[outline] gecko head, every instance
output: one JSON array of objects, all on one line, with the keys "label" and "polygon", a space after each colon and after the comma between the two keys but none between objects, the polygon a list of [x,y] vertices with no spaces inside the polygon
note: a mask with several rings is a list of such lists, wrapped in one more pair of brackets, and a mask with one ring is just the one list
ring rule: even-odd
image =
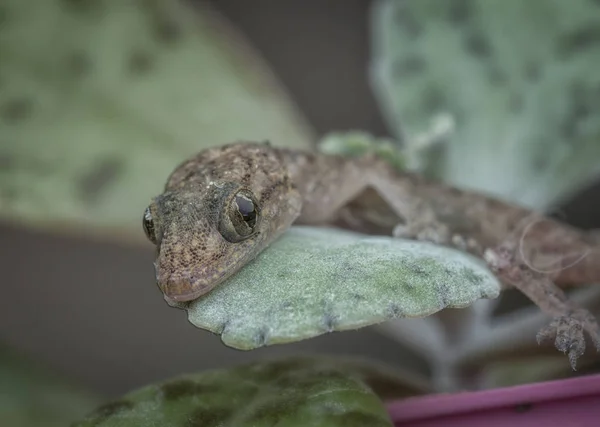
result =
[{"label": "gecko head", "polygon": [[167,299],[178,302],[193,300],[208,292],[238,270],[262,250],[273,234],[273,224],[279,224],[287,228],[295,218],[285,214],[281,206],[262,208],[257,198],[249,188],[233,182],[216,182],[207,186],[186,188],[169,191],[155,198],[145,211],[143,217],[143,227],[148,239],[157,246],[157,258],[155,262],[157,284]]}]

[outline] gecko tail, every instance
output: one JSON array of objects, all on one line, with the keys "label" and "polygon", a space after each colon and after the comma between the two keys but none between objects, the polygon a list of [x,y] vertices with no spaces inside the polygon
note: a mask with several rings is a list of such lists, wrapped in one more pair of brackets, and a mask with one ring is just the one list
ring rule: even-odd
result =
[{"label": "gecko tail", "polygon": [[550,276],[560,285],[584,285],[600,281],[600,230],[588,231],[579,230],[559,221],[545,217],[534,215],[526,217],[521,225],[517,247],[521,261],[532,271]]}]

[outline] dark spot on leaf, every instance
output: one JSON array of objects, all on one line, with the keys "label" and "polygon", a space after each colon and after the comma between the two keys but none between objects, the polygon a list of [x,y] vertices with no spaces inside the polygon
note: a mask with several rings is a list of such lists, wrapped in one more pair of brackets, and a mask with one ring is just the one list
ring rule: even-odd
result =
[{"label": "dark spot on leaf", "polygon": [[414,274],[422,276],[425,275],[427,275],[427,271],[421,266],[416,264],[412,264],[411,266],[410,264],[410,269]]},{"label": "dark spot on leaf", "polygon": [[97,423],[100,423],[110,417],[122,411],[133,409],[134,405],[132,402],[125,400],[118,400],[103,405],[97,408],[90,416],[93,420],[94,418]]},{"label": "dark spot on leaf", "polygon": [[442,89],[437,86],[428,86],[424,91],[422,100],[424,109],[428,116],[438,113],[442,110],[447,106],[447,102],[446,97]]},{"label": "dark spot on leaf", "polygon": [[294,371],[274,377],[270,377],[274,385],[281,389],[306,390],[317,388],[323,385],[324,381],[325,381],[338,373],[333,374],[324,370],[319,370],[318,375],[314,372],[308,373],[303,370],[299,371]]},{"label": "dark spot on leaf", "polygon": [[208,385],[187,379],[182,379],[165,383],[161,387],[164,399],[167,401],[177,400],[181,398],[195,395],[196,396],[220,391],[219,387],[212,385]]},{"label": "dark spot on leaf", "polygon": [[117,158],[109,157],[98,162],[78,181],[78,192],[81,199],[88,203],[96,201],[103,190],[107,188],[111,183],[115,181],[124,168],[123,161]]},{"label": "dark spot on leaf", "polygon": [[498,65],[494,64],[489,67],[487,74],[488,79],[491,84],[495,86],[500,86],[505,85],[508,81],[508,77],[505,71]]},{"label": "dark spot on leaf", "polygon": [[466,36],[464,40],[464,46],[466,51],[470,54],[480,59],[485,59],[491,57],[493,50],[492,46],[490,42],[482,31],[470,31]]},{"label": "dark spot on leaf", "polygon": [[[222,325],[219,333],[222,334],[225,332],[230,322],[231,321],[227,320]],[[205,251],[206,249],[207,248],[202,249],[201,247],[201,250]]]},{"label": "dark spot on leaf", "polygon": [[256,408],[247,418],[247,425],[257,425],[274,426],[280,424],[279,422],[287,417],[292,413],[299,409],[306,400],[306,396],[283,396],[283,395],[266,402]]},{"label": "dark spot on leaf", "polygon": [[89,56],[83,51],[78,51],[80,52],[75,52],[70,55],[67,60],[67,69],[72,77],[82,77],[88,73],[92,68],[92,62]]},{"label": "dark spot on leaf", "polygon": [[[283,420],[289,420],[292,414],[300,412],[307,406],[307,397],[317,392],[322,392],[338,388],[336,385],[349,383],[347,375],[336,370],[328,369],[305,372],[298,372],[291,376],[296,379],[296,383],[290,383],[288,379],[284,380],[278,380],[279,386],[286,388],[287,392],[283,392],[257,407],[254,412],[248,414],[247,425],[267,425],[272,426],[284,424]],[[327,393],[315,403],[309,403],[310,411],[317,410],[321,415],[326,406],[324,403],[336,398]],[[321,421],[322,415],[318,418],[320,418],[320,425],[329,425],[326,420]],[[344,423],[338,425],[353,425]],[[307,425],[313,425],[309,423],[304,423]],[[326,384],[330,384],[329,388]]]},{"label": "dark spot on leaf", "polygon": [[354,300],[359,301],[365,300],[365,297],[362,295],[355,292],[352,292],[350,295]]},{"label": "dark spot on leaf", "polygon": [[330,332],[333,331],[338,320],[338,316],[331,313],[325,313],[323,317],[323,325],[325,326],[326,330]]},{"label": "dark spot on leaf", "polygon": [[452,24],[459,25],[465,24],[469,21],[471,14],[471,5],[469,0],[453,0],[446,3],[449,5],[448,14],[448,19]]},{"label": "dark spot on leaf", "polygon": [[182,425],[185,427],[219,427],[225,425],[227,421],[232,415],[235,412],[231,409],[225,408],[216,408],[213,406],[208,407],[201,407],[194,410],[189,416],[186,423]]},{"label": "dark spot on leaf", "polygon": [[33,101],[28,98],[20,97],[22,98],[14,98],[8,101],[3,105],[1,110],[1,114],[5,122],[10,123],[14,123],[22,121],[30,117],[33,111]]},{"label": "dark spot on leaf", "polygon": [[525,69],[524,74],[526,79],[531,82],[535,82],[539,80],[541,76],[541,66],[539,63],[535,62],[532,62],[528,63]]},{"label": "dark spot on leaf", "polygon": [[405,3],[399,3],[394,16],[396,24],[407,34],[410,39],[416,39],[422,32],[422,25],[418,22],[413,13],[406,5]]},{"label": "dark spot on leaf", "polygon": [[393,63],[393,72],[394,78],[402,78],[409,77],[422,72],[425,71],[427,64],[424,58],[416,55],[412,55],[398,60]]},{"label": "dark spot on leaf", "polygon": [[509,99],[509,108],[511,112],[515,114],[519,114],[523,110],[524,104],[524,98],[522,94],[520,93],[512,93]]},{"label": "dark spot on leaf", "polygon": [[[408,280],[404,280],[402,283],[402,286],[406,288],[410,291],[411,290],[415,289],[415,285],[411,279],[409,278]],[[409,266],[408,266],[409,268],[411,267]]]},{"label": "dark spot on leaf", "polygon": [[523,403],[516,405],[514,408],[515,412],[519,413],[523,413],[528,412],[533,408],[533,404],[531,403]]},{"label": "dark spot on leaf", "polygon": [[549,157],[547,149],[546,151],[536,153],[532,160],[532,166],[535,171],[544,171],[547,167],[549,163]]},{"label": "dark spot on leaf", "polygon": [[156,23],[155,32],[156,36],[159,41],[166,43],[172,43],[177,41],[182,35],[182,31],[179,25],[175,21],[167,19],[161,19]]},{"label": "dark spot on leaf", "polygon": [[558,40],[557,47],[557,55],[562,59],[567,59],[569,56],[582,50],[587,49],[600,42],[600,22],[596,23],[596,24],[581,28],[563,36]]},{"label": "dark spot on leaf", "polygon": [[391,303],[388,307],[389,316],[395,318],[399,318],[404,317],[403,314],[404,314],[402,310],[399,305],[395,303]]},{"label": "dark spot on leaf", "polygon": [[450,288],[446,282],[442,282],[438,283],[438,295],[440,303],[440,308],[444,308],[448,307],[450,299]]},{"label": "dark spot on leaf", "polygon": [[131,73],[137,75],[142,75],[148,73],[151,69],[153,64],[153,60],[151,56],[146,52],[137,50],[131,53],[128,59],[128,68]]},{"label": "dark spot on leaf", "polygon": [[576,82],[570,87],[569,94],[569,101],[572,106],[568,113],[564,118],[561,127],[563,136],[568,140],[577,136],[579,122],[590,116],[593,112],[593,108],[591,103],[593,98],[592,92],[588,90],[583,82]]},{"label": "dark spot on leaf", "polygon": [[472,284],[476,286],[478,286],[482,284],[484,280],[484,278],[480,275],[476,273],[472,270],[468,268],[464,267],[461,270],[461,274]]},{"label": "dark spot on leaf", "polygon": [[262,346],[266,345],[268,336],[268,328],[266,327],[262,327],[262,328],[258,330],[256,335],[255,340],[258,346]]},{"label": "dark spot on leaf", "polygon": [[572,139],[576,136],[577,132],[577,122],[570,116],[566,116],[563,120],[561,127],[561,132],[567,143],[570,143]]}]

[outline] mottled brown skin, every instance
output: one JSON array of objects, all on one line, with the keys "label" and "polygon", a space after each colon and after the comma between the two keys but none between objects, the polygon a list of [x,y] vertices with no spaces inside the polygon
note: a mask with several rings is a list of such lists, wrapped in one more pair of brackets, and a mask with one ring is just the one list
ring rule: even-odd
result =
[{"label": "mottled brown skin", "polygon": [[[600,346],[599,329],[594,317],[585,310],[573,306],[558,285],[584,284],[600,280],[600,250],[596,239],[593,243],[586,233],[561,222],[542,217],[526,209],[476,193],[464,191],[408,173],[400,173],[384,161],[369,155],[359,158],[347,158],[272,147],[269,143],[241,142],[205,150],[178,166],[168,179],[164,193],[154,199],[144,215],[145,230],[159,250],[155,264],[158,285],[167,299],[174,301],[190,301],[208,292],[245,265],[293,224],[334,225],[372,234],[389,234],[456,247],[484,258],[503,283],[517,287],[545,312],[553,316],[553,323],[538,334],[538,339],[554,338],[558,350],[568,352],[572,365],[585,349],[584,329],[590,334],[596,345]],[[548,260],[555,261],[549,268]]]}]

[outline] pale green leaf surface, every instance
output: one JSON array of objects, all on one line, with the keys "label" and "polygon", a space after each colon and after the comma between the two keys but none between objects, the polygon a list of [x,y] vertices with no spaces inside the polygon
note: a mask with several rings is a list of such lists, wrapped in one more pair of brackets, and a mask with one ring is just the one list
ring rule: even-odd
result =
[{"label": "pale green leaf surface", "polygon": [[446,307],[466,307],[481,298],[496,298],[500,290],[499,282],[480,260],[460,252],[428,243],[384,237],[372,237],[331,228],[296,227],[292,228],[239,272],[204,296],[189,303],[174,305],[187,310],[189,321],[196,326],[219,334],[226,345],[239,349],[248,350],[267,345],[292,342],[310,338],[328,332],[356,329],[395,318],[428,316]]},{"label": "pale green leaf surface", "polygon": [[0,217],[49,228],[83,226],[87,230],[120,230],[116,234],[144,239],[139,220],[150,198],[160,193],[169,174],[180,162],[204,148],[240,140],[270,140],[276,145],[308,148],[313,134],[264,63],[232,28],[212,11],[175,0],[132,1],[112,0],[79,1],[57,0],[5,0],[0,6]]},{"label": "pale green leaf surface", "polygon": [[372,83],[382,110],[395,135],[410,144],[414,136],[427,130],[433,117],[449,114],[454,120],[455,131],[450,135],[441,161],[433,159],[434,166],[428,172],[460,187],[477,189],[504,197],[530,207],[546,208],[597,177],[600,172],[600,65],[600,2],[588,0],[505,0],[501,1],[479,0],[440,1],[436,0],[380,0],[374,3],[372,18]]},{"label": "pale green leaf surface", "polygon": [[128,394],[120,400],[105,404],[73,427],[136,427],[140,426],[199,427],[265,427],[269,426],[290,427],[343,427],[360,426],[383,427],[392,425],[382,401],[367,385],[363,375],[332,359],[309,357],[275,361],[258,362],[243,366],[188,375],[159,384],[146,387]]}]

